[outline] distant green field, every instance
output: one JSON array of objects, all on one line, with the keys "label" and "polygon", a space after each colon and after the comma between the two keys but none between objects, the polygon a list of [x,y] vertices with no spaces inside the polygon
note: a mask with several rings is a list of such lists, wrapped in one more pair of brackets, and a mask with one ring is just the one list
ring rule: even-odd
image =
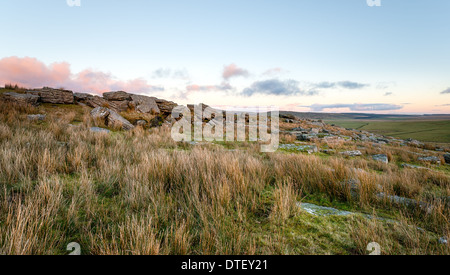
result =
[{"label": "distant green field", "polygon": [[404,139],[410,138],[422,141],[429,142],[450,143],[450,121],[448,120],[425,121],[421,120],[417,121],[404,120],[400,121],[372,121],[350,120],[330,120],[326,123],[338,125],[342,127],[355,129],[359,130],[363,130],[384,135],[396,137]]}]

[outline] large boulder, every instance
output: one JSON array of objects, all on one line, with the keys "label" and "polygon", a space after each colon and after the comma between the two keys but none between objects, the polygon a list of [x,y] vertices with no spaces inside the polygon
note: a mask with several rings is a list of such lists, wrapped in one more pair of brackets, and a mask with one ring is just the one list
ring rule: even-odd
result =
[{"label": "large boulder", "polygon": [[46,87],[38,90],[27,91],[27,93],[37,95],[40,97],[39,101],[45,103],[60,104],[73,104],[74,102],[74,95],[72,91],[65,90],[61,89],[55,89]]},{"label": "large boulder", "polygon": [[143,113],[150,113],[159,114],[160,110],[155,100],[155,98],[141,95],[131,95],[132,100],[129,105],[130,105],[137,111]]},{"label": "large boulder", "polygon": [[91,115],[94,119],[98,119],[104,122],[106,126],[113,128],[119,128],[123,130],[130,130],[134,128],[136,126],[134,126],[127,120],[121,116],[116,112],[108,108],[104,107],[97,107],[91,111]]},{"label": "large boulder", "polygon": [[106,107],[116,112],[121,112],[120,108],[113,102],[106,100],[102,97],[96,96],[90,94],[82,93],[76,93],[75,92],[74,97],[76,103],[83,104],[93,108],[102,107]]},{"label": "large boulder", "polygon": [[378,154],[380,155],[375,155],[371,157],[376,161],[381,162],[387,164],[389,163],[389,160],[387,155],[383,154]]},{"label": "large boulder", "polygon": [[119,91],[115,92],[109,92],[103,93],[103,98],[110,101],[131,101],[131,95],[123,91]]},{"label": "large boulder", "polygon": [[15,104],[22,105],[29,105],[36,106],[38,105],[39,97],[38,95],[30,94],[21,94],[13,92],[6,92],[1,95],[1,99],[6,102],[17,103]]}]

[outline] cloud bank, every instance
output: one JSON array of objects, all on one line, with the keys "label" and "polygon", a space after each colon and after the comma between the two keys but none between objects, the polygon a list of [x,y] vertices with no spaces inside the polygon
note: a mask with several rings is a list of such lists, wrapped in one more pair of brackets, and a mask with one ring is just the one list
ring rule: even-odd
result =
[{"label": "cloud bank", "polygon": [[353,89],[360,89],[365,88],[370,86],[369,84],[365,84],[356,82],[348,81],[341,81],[339,82],[323,82],[315,84],[314,85],[315,88],[324,89],[336,88]]},{"label": "cloud bank", "polygon": [[403,108],[403,106],[399,105],[379,103],[371,104],[362,104],[356,103],[354,104],[316,104],[309,106],[298,106],[301,107],[307,107],[311,108],[311,111],[319,112],[323,111],[327,109],[340,109],[345,108],[350,110],[351,111],[386,111],[399,110]]},{"label": "cloud bank", "polygon": [[277,79],[269,79],[271,80],[266,80],[254,82],[250,87],[243,90],[241,95],[247,96],[251,96],[255,94],[270,95],[284,96],[297,95],[315,95],[318,93],[314,91],[307,91],[300,89],[298,81],[292,80],[286,80],[282,81]]},{"label": "cloud bank", "polygon": [[125,81],[117,79],[109,73],[87,69],[77,73],[72,72],[69,63],[64,62],[47,65],[35,58],[26,57],[22,58],[16,57],[7,57],[0,60],[0,85],[10,84],[15,84],[29,88],[37,88],[45,86],[49,86],[59,88],[63,87],[76,92],[84,92],[100,94],[104,92],[119,90],[135,93],[141,93],[157,91],[163,91],[163,88],[150,85],[145,79],[139,78]]},{"label": "cloud bank", "polygon": [[450,87],[445,90],[440,93],[442,94],[450,94]]}]

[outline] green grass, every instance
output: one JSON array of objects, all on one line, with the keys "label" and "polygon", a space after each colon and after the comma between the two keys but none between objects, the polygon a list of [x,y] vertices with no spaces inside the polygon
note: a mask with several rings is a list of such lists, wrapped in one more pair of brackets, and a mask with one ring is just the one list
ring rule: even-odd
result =
[{"label": "green grass", "polygon": [[411,138],[426,142],[450,143],[450,120],[420,121],[365,121],[345,120],[337,121],[327,121],[327,123],[336,125],[347,128],[351,128],[359,130],[363,130],[379,134],[405,139]]}]

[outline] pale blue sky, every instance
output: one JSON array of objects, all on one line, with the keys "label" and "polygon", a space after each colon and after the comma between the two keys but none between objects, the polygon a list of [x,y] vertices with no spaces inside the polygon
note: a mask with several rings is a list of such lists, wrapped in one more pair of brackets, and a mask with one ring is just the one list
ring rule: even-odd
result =
[{"label": "pale blue sky", "polygon": [[[131,0],[125,1],[81,0],[81,7],[68,7],[65,0],[0,0],[0,31],[3,41],[0,45],[0,59],[13,56],[35,58],[47,65],[57,62],[69,62],[74,74],[88,68],[96,71],[109,72],[119,79],[143,78],[153,85],[165,88],[158,95],[182,103],[203,101],[212,105],[238,104],[242,105],[275,104],[281,106],[302,106],[344,104],[389,104],[402,107],[382,112],[419,112],[450,113],[449,106],[436,106],[450,103],[450,94],[440,94],[450,86],[450,0],[381,0],[382,7],[368,7],[365,0],[247,0],[243,1],[193,0]],[[244,76],[229,79],[230,90],[210,89],[187,92],[188,85],[211,86],[223,84],[222,72],[225,65],[235,64],[249,73]],[[241,92],[250,87],[260,87],[270,80],[278,80],[270,85],[282,85],[276,96],[270,90],[260,90],[249,96]],[[365,84],[364,88],[353,89],[343,88],[338,85],[324,89],[318,88],[322,82],[338,83],[345,81]],[[183,77],[157,77],[153,72],[162,68]],[[298,90],[283,95],[284,83],[291,79]],[[262,74],[271,68],[282,68],[281,73],[269,75]],[[348,109],[324,109],[324,111],[348,111]],[[295,110],[310,110],[304,107]]]}]

